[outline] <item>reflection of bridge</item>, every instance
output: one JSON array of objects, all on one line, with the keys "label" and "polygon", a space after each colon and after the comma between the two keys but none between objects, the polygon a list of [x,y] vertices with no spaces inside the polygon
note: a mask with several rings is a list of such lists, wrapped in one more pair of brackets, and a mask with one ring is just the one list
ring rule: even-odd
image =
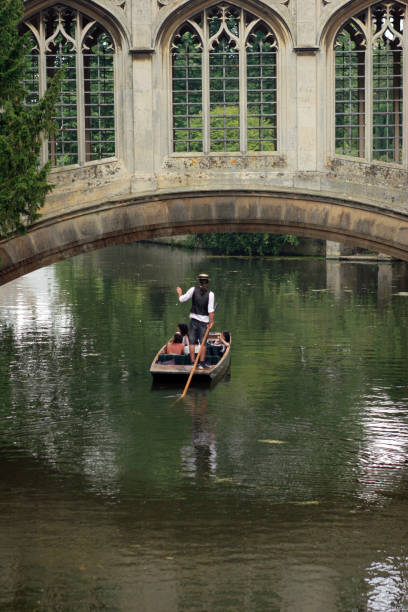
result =
[{"label": "reflection of bridge", "polygon": [[[73,0],[63,2],[72,11],[44,13],[53,1],[26,0],[26,25],[37,38],[39,82],[47,83],[40,66],[47,66],[47,54],[55,36],[64,37],[64,19],[81,25],[68,53],[77,52],[78,105],[65,111],[74,113],[79,132],[68,141],[63,126],[51,147],[42,151],[44,161],[51,150],[57,165],[50,176],[57,186],[49,197],[41,220],[25,235],[0,242],[0,284],[42,265],[94,248],[151,237],[195,232],[250,231],[289,233],[359,245],[408,260],[408,122],[401,119],[408,111],[408,71],[399,73],[407,29],[403,27],[407,1],[339,0],[258,0],[229,2],[231,15],[227,23],[220,3],[170,2],[145,0],[92,0],[84,5]],[[114,66],[115,111],[100,98],[94,103],[84,74],[100,65],[106,33],[110,38],[115,57],[110,56],[110,75]],[[215,55],[235,78],[233,90],[239,92],[238,102],[229,103],[229,80],[211,64]],[[388,62],[385,82],[377,83],[373,59]],[[206,38],[206,25],[215,19],[221,29],[220,41]],[[196,37],[194,64],[181,41]],[[268,52],[254,51],[255,40],[274,41]],[[223,126],[213,123],[213,98],[218,113],[224,113]],[[233,20],[245,24],[238,37],[231,30]],[[93,141],[94,116],[98,115],[98,140]],[[109,88],[98,71],[99,89]],[[232,128],[228,118],[236,112],[236,128]],[[90,29],[89,18],[100,24],[97,30]],[[95,33],[86,40],[87,54],[81,50],[88,32]],[[391,103],[380,102],[384,88]],[[235,52],[237,70],[228,64]],[[91,47],[98,36],[102,47]],[[38,27],[42,19],[51,30]],[[40,33],[48,31],[50,36],[41,40]],[[102,121],[107,113],[110,127]]]}]

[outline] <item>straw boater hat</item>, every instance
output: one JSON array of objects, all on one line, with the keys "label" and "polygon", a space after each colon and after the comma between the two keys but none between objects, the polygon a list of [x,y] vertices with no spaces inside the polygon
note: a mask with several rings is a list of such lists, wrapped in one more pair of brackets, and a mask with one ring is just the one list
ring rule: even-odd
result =
[{"label": "straw boater hat", "polygon": [[200,273],[197,277],[198,280],[201,281],[208,282],[210,279],[209,275],[204,273]]}]

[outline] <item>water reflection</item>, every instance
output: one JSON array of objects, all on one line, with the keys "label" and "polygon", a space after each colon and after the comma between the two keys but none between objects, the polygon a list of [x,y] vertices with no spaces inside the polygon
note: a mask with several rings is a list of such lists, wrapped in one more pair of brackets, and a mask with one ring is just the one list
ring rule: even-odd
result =
[{"label": "water reflection", "polygon": [[60,286],[56,277],[56,268],[51,266],[36,271],[1,287],[0,292],[0,321],[2,325],[11,325],[13,329],[13,334],[20,342],[24,342],[24,336],[28,334],[27,343],[31,341],[30,335],[40,332],[52,331],[55,336],[60,337],[64,335],[69,335],[72,331],[72,317],[69,305],[65,304],[61,300]]},{"label": "water reflection", "polygon": [[[408,313],[406,269],[404,263],[356,264],[319,261],[287,261],[217,258],[149,245],[126,245],[79,257],[36,272],[0,288],[0,439],[1,499],[0,606],[6,610],[98,609],[178,612],[192,609],[231,610],[398,610],[407,608],[407,545],[404,537],[408,504],[408,398],[405,381],[408,363]],[[231,329],[234,336],[231,380],[206,389],[192,387],[185,401],[173,404],[180,389],[152,388],[149,366],[157,348],[169,337],[176,323],[189,315],[175,300],[175,285],[190,282],[201,269],[210,270],[218,300],[217,327]]]},{"label": "water reflection", "polygon": [[364,401],[365,405],[362,410],[362,423],[365,430],[361,440],[361,447],[358,454],[358,467],[356,471],[361,488],[361,498],[367,501],[379,498],[384,499],[388,494],[397,493],[401,485],[405,487],[408,450],[408,424],[405,419],[407,401],[394,402],[384,389],[373,389],[371,394]]},{"label": "water reflection", "polygon": [[[335,296],[337,300],[343,300],[348,292],[360,293],[363,290],[368,291],[370,284],[377,285],[377,293],[378,303],[385,304],[389,302],[392,293],[393,271],[397,268],[390,261],[370,263],[371,262],[363,262],[356,264],[351,261],[338,261],[328,260],[326,263],[326,275],[327,289]],[[367,279],[371,276],[371,281],[367,283]]]},{"label": "water reflection", "polygon": [[[406,262],[393,262],[387,259],[383,261],[379,260],[374,262],[364,261],[357,264],[352,260],[346,261],[326,260],[326,281],[327,289],[339,300],[344,299],[348,292],[360,293],[362,290],[369,291],[370,284],[377,287],[377,298],[379,306],[385,306],[389,304],[393,291],[393,285],[403,292],[405,291],[408,278],[408,271]],[[371,281],[367,280],[371,275]]]},{"label": "water reflection", "polygon": [[217,463],[217,452],[215,431],[210,426],[207,419],[207,395],[208,391],[192,388],[184,400],[184,404],[187,408],[191,416],[191,444],[183,446],[181,450],[181,458],[182,470],[188,477],[206,478],[216,475]]},{"label": "water reflection", "polygon": [[389,260],[388,262],[378,262],[378,277],[377,298],[379,306],[382,307],[389,303],[392,293],[393,268],[392,264]]}]

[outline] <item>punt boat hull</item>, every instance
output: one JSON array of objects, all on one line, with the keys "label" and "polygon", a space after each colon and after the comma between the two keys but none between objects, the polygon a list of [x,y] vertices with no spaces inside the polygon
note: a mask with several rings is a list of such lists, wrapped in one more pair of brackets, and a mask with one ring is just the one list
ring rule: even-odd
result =
[{"label": "punt boat hull", "polygon": [[[163,354],[166,344],[156,354],[152,362],[150,369],[154,382],[158,381],[165,382],[182,382],[187,380],[193,366],[192,365],[176,364],[168,365],[164,363],[159,363],[159,355]],[[191,382],[198,383],[212,383],[224,377],[228,371],[230,366],[230,360],[231,342],[217,362],[204,369],[196,369]],[[208,340],[209,345],[213,344],[219,336],[219,332],[209,333]]]}]

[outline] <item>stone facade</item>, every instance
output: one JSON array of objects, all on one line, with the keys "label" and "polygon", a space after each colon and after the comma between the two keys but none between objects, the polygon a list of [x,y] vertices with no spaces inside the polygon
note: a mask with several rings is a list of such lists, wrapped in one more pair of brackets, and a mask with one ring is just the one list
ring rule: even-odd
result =
[{"label": "stone facade", "polygon": [[[278,42],[277,87],[278,127],[276,151],[243,153],[173,153],[172,148],[170,41],[179,24],[215,2],[183,0],[60,0],[64,4],[78,9],[102,23],[115,41],[116,53],[115,66],[116,158],[56,169],[51,172],[51,179],[56,185],[43,211],[43,222],[51,227],[52,219],[79,216],[88,209],[112,207],[123,201],[173,201],[178,194],[184,199],[195,194],[201,198],[226,192],[246,193],[256,201],[257,194],[271,194],[273,202],[295,199],[323,202],[373,212],[378,223],[382,216],[405,221],[407,213],[408,154],[404,152],[402,163],[396,164],[335,155],[334,134],[334,38],[341,25],[357,12],[375,4],[372,0],[251,0],[234,2],[263,20],[272,28]],[[312,237],[342,239],[342,230],[330,226],[330,218],[326,220],[327,232],[314,228],[310,215],[306,214],[301,233]],[[27,17],[54,3],[48,0],[27,0],[25,4]],[[344,239],[364,246],[370,236],[350,231]],[[405,238],[399,245],[377,250],[405,256]],[[162,233],[185,233],[185,228],[162,228]],[[379,246],[381,231],[368,246]],[[6,244],[3,240],[3,258],[6,262]],[[244,231],[244,215],[238,217]],[[404,110],[408,107],[408,95],[405,95]],[[401,0],[400,5],[407,6],[406,0]],[[291,229],[298,231],[296,222]]]},{"label": "stone facade", "polygon": [[[370,163],[335,156],[333,140],[333,39],[336,31],[354,12],[375,3],[365,0],[278,0],[239,2],[271,25],[279,43],[278,88],[278,151],[270,153],[205,155],[172,153],[171,148],[171,93],[169,47],[172,34],[178,25],[201,8],[215,3],[190,0],[90,0],[86,3],[64,0],[64,4],[77,7],[104,23],[114,39],[117,48],[116,69],[116,105],[117,161],[109,165],[104,162],[101,171],[92,168],[97,162],[92,162],[82,168],[54,170],[51,179],[58,186],[50,196],[44,215],[53,214],[59,206],[64,210],[75,208],[87,202],[99,202],[117,196],[167,192],[176,190],[249,189],[259,188],[339,197],[399,211],[406,210],[407,164]],[[25,2],[28,16],[53,3],[48,0],[29,0]]]}]

